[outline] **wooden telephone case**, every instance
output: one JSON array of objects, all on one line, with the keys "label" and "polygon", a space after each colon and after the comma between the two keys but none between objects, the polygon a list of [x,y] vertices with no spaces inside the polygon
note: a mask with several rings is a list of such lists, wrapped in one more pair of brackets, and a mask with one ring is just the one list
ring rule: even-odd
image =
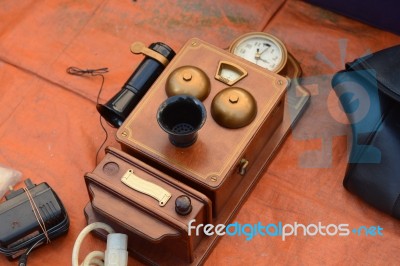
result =
[{"label": "wooden telephone case", "polygon": [[[196,218],[195,224],[229,224],[253,186],[254,186],[295,119],[286,119],[284,115],[286,93],[289,83],[288,79],[280,75],[267,71],[232,54],[195,38],[188,41],[171,62],[118,130],[116,136],[117,141],[121,144],[122,151],[112,148],[106,149],[106,155],[94,171],[85,175],[85,179],[90,199],[85,211],[88,222],[102,221],[109,224],[120,232],[128,234],[129,243],[128,250],[142,261],[149,264],[197,265],[203,263],[218,239],[218,235],[206,236],[201,233],[198,237],[192,232],[188,232],[188,222]],[[166,99],[165,84],[170,73],[180,66],[197,66],[206,73],[211,82],[211,92],[203,102],[207,112],[207,120],[198,133],[198,140],[192,145],[185,148],[176,147],[169,142],[167,135],[159,126],[156,119],[156,113],[159,106]],[[212,100],[218,92],[230,86],[216,78],[220,61],[230,62],[246,70],[247,76],[233,84],[250,92],[257,104],[257,113],[255,118],[249,125],[235,129],[225,128],[216,123],[210,112]],[[128,173],[133,173],[141,180],[155,184],[169,192],[171,196],[164,206],[154,198],[132,188],[121,182],[121,178]],[[190,197],[192,209],[188,215],[180,215],[175,210],[175,199],[182,195]]]}]

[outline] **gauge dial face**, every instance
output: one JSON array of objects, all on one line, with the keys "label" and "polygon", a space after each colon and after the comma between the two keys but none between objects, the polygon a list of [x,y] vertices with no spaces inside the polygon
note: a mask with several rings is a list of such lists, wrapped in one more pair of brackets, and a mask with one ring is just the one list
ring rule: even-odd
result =
[{"label": "gauge dial face", "polygon": [[253,33],[246,34],[240,37],[233,42],[230,48],[230,52],[245,59],[266,69],[277,73],[283,68],[286,63],[287,57],[287,51],[285,47],[281,41],[272,35],[261,32]]},{"label": "gauge dial face", "polygon": [[231,86],[240,80],[247,76],[247,71],[238,65],[231,62],[225,61],[220,61],[217,70],[215,77],[218,80],[230,86]]}]

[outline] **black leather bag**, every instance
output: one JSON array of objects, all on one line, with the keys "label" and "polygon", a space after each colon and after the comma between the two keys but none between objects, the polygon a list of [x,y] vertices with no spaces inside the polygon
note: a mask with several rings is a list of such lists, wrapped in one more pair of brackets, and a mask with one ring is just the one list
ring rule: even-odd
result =
[{"label": "black leather bag", "polygon": [[332,80],[332,86],[339,99],[351,125],[352,133],[351,151],[349,157],[349,161],[343,184],[345,188],[354,193],[373,206],[395,217],[400,219],[400,44],[358,59],[346,65],[346,69],[337,73]]},{"label": "black leather bag", "polygon": [[400,17],[398,13],[400,6],[400,1],[396,0],[386,0],[382,1],[370,0],[349,0],[345,1],[329,0],[305,0],[308,2],[332,11],[368,24],[400,35]]}]

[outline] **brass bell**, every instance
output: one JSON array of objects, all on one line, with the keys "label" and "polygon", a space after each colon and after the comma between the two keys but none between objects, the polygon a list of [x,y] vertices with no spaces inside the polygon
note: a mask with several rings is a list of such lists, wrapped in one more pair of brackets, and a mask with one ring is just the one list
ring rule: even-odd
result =
[{"label": "brass bell", "polygon": [[202,101],[207,98],[210,92],[211,87],[209,78],[204,71],[197,67],[193,66],[183,66],[178,68],[171,72],[167,79],[166,84],[166,92],[169,97],[176,95],[183,94],[190,95],[197,98]]},{"label": "brass bell", "polygon": [[245,126],[249,124],[253,121],[256,116],[257,112],[257,106],[256,102],[254,98],[247,90],[237,87],[229,87],[219,92],[214,98],[211,105],[211,114],[215,121],[220,125],[227,128],[240,128]]}]

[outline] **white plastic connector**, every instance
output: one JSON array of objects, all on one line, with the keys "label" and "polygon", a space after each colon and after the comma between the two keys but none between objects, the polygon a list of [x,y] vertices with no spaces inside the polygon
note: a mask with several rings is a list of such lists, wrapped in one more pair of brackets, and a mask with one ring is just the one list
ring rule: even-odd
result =
[{"label": "white plastic connector", "polygon": [[116,233],[112,233],[107,235],[107,245],[105,253],[105,258],[104,265],[107,266],[127,266],[128,262],[127,241],[127,235],[125,234]]}]

